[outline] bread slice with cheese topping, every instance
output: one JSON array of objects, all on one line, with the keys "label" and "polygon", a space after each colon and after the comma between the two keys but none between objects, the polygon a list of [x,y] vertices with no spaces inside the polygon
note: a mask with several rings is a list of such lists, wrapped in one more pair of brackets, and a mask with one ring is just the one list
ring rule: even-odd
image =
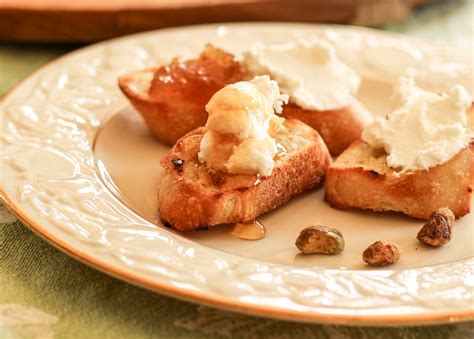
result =
[{"label": "bread slice with cheese topping", "polygon": [[[230,54],[209,44],[205,48],[198,58],[184,61],[176,59],[170,64],[162,67],[152,68],[134,72],[121,76],[118,81],[119,87],[137,111],[141,114],[150,130],[157,139],[169,145],[173,145],[178,139],[195,128],[205,125],[208,116],[204,106],[214,93],[226,85],[232,83],[253,78],[247,69]],[[360,137],[362,131],[372,119],[371,115],[356,99],[353,104],[337,110],[325,111],[306,110],[294,104],[286,105],[283,110],[282,115],[289,118],[295,118],[304,122],[317,131],[326,143],[331,154],[338,155],[354,141]]]},{"label": "bread slice with cheese topping", "polygon": [[470,212],[472,192],[474,187],[474,142],[463,149],[449,161],[426,170],[417,170],[400,174],[393,169],[387,166],[386,153],[375,149],[362,141],[357,141],[341,154],[328,170],[325,185],[325,200],[333,207],[343,209],[352,207],[377,211],[393,211],[400,212],[416,218],[427,219],[432,212],[442,207],[447,207],[453,212],[456,218],[461,217]]},{"label": "bread slice with cheese topping", "polygon": [[201,140],[206,130],[205,127],[198,128],[181,138],[162,159],[161,163],[165,170],[158,193],[158,209],[163,223],[181,231],[213,226],[221,224],[252,221],[259,216],[285,203],[293,197],[316,187],[322,182],[331,160],[327,147],[317,132],[297,119],[286,119],[282,131],[275,138],[279,146],[279,151],[275,158],[275,165],[271,175],[263,176],[252,174],[231,174],[211,169],[199,161],[198,156]]}]

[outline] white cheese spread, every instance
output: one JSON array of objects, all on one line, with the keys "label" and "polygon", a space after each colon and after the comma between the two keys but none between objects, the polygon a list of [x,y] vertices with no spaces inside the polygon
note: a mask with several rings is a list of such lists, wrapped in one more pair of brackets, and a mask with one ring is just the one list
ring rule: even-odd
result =
[{"label": "white cheese spread", "polygon": [[281,113],[283,104],[287,102],[288,97],[280,94],[278,84],[267,76],[258,76],[250,81],[242,81],[227,86],[215,93],[206,106],[209,116],[206,124],[207,130],[202,138],[198,155],[199,160],[211,168],[231,173],[248,174],[259,174],[265,176],[271,175],[274,165],[274,157],[277,152],[277,143],[273,136],[280,128],[284,119],[275,115],[275,111]]},{"label": "white cheese spread", "polygon": [[387,165],[400,171],[421,170],[426,169],[446,162],[468,145],[473,135],[471,118],[467,112],[472,103],[472,98],[462,86],[458,85],[451,88],[448,93],[439,94],[424,90],[416,86],[413,78],[402,78],[395,89],[396,108],[384,118],[379,117],[362,133],[362,139],[374,148],[384,148],[387,154]]},{"label": "white cheese spread", "polygon": [[242,61],[252,75],[268,75],[278,83],[282,92],[290,96],[290,101],[304,109],[321,111],[341,109],[350,105],[360,85],[360,78],[357,73],[339,60],[332,45],[326,41],[321,39],[308,41],[302,40],[288,42],[284,44],[270,45],[256,44],[248,51],[243,54]]}]

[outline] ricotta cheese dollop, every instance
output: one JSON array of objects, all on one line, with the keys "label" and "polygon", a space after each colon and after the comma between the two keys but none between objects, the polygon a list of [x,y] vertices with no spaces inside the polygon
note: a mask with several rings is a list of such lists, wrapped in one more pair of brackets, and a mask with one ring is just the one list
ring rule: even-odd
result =
[{"label": "ricotta cheese dollop", "polygon": [[256,75],[266,74],[278,82],[282,92],[290,96],[290,101],[305,109],[322,111],[340,109],[350,105],[360,85],[360,78],[358,74],[338,59],[334,47],[327,41],[319,39],[309,41],[305,40],[291,41],[283,44],[265,45],[258,43],[253,45],[251,49],[243,54],[242,61],[250,73]]},{"label": "ricotta cheese dollop", "polygon": [[468,110],[472,103],[472,98],[462,86],[456,84],[446,93],[439,94],[424,90],[416,86],[413,78],[401,78],[395,89],[396,108],[384,118],[378,117],[362,134],[362,139],[374,148],[385,149],[387,155],[387,165],[400,171],[421,170],[426,169],[448,161],[470,143],[473,134],[471,118],[468,114]]},{"label": "ricotta cheese dollop", "polygon": [[284,119],[277,116],[274,112],[281,113],[283,104],[288,101],[288,96],[281,95],[277,82],[272,80],[267,76],[258,76],[250,81],[243,81],[228,85],[215,93],[206,106],[209,116],[206,125],[207,129],[201,141],[198,156],[199,160],[211,168],[231,173],[248,174],[259,174],[265,176],[271,175],[274,165],[274,158],[278,150],[276,141],[274,137],[282,127]]}]

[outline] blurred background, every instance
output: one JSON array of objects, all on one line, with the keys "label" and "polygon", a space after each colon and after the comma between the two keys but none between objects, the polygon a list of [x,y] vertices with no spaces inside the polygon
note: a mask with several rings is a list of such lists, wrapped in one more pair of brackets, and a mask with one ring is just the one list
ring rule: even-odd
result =
[{"label": "blurred background", "polygon": [[[248,21],[280,21],[343,24],[373,27],[409,34],[437,41],[448,42],[455,47],[468,48],[468,52],[472,54],[473,18],[473,0],[275,0],[80,0],[71,1],[56,0],[0,0],[0,94],[13,83],[47,61],[86,44],[123,35],[154,29],[206,23]],[[466,46],[466,38],[469,34],[471,43]]]},{"label": "blurred background", "polygon": [[446,0],[235,0],[78,0],[73,1],[55,0],[0,0],[0,39],[4,41],[45,42],[54,43],[91,42],[142,31],[169,27],[218,22],[257,21],[278,21],[344,24],[368,26],[380,26],[402,21],[410,16],[412,12],[426,7],[460,1]]},{"label": "blurred background", "polygon": [[86,0],[67,1],[53,0],[32,1],[24,0],[2,0],[0,4],[1,39],[9,41],[60,42],[91,42],[142,31],[177,26],[217,22],[256,21],[291,21],[321,23],[331,23],[373,26],[383,25],[405,19],[418,6],[427,5],[440,1],[432,0],[266,0],[140,0],[135,1],[113,0],[98,1]]}]

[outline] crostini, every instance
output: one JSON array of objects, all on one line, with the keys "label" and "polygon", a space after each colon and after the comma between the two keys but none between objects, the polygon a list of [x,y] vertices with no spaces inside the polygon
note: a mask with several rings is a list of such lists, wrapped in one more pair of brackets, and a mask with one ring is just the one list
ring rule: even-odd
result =
[{"label": "crostini", "polygon": [[[250,79],[257,75],[267,75],[285,85],[282,91],[290,96],[290,104],[283,108],[282,116],[299,119],[318,131],[332,155],[338,155],[354,141],[359,138],[362,131],[371,121],[372,117],[355,97],[360,81],[356,73],[337,59],[333,47],[326,42],[316,40],[309,43],[302,41],[281,45],[266,45],[257,44],[241,56],[237,57],[211,45],[207,45],[199,57],[194,60],[182,61],[175,59],[170,65],[131,73],[119,78],[119,87],[142,116],[153,134],[160,140],[170,145],[190,131],[205,124],[207,116],[204,106],[212,95],[227,84]],[[286,55],[285,59],[273,57],[276,53]],[[294,64],[302,64],[303,68],[295,69]],[[312,83],[308,87],[305,82]]]},{"label": "crostini", "polygon": [[474,146],[473,133],[474,109],[471,98],[461,86],[455,86],[450,92],[439,95],[417,88],[412,79],[402,79],[402,83],[396,94],[400,102],[398,107],[384,119],[378,118],[362,135],[362,140],[356,142],[340,155],[328,170],[325,185],[325,200],[332,206],[338,208],[348,208],[353,207],[378,211],[398,211],[413,217],[427,219],[437,208],[446,207],[453,211],[456,219],[470,212],[474,180]]},{"label": "crostini", "polygon": [[173,145],[179,138],[196,128],[204,125],[208,117],[204,107],[213,94],[226,85],[239,81],[244,77],[240,64],[234,60],[234,56],[210,45],[207,45],[197,59],[182,61],[176,58],[169,65],[134,72],[119,77],[118,84],[121,90],[126,96],[137,111],[141,114],[150,130],[157,139],[169,145]]},{"label": "crostini", "polygon": [[281,112],[281,105],[285,98],[279,95],[278,85],[267,77],[257,77],[249,82],[245,81],[226,86],[215,94],[206,106],[209,113],[209,118],[205,127],[201,127],[187,134],[176,143],[161,161],[164,173],[158,192],[158,209],[163,223],[181,231],[213,226],[226,223],[247,222],[252,221],[262,214],[276,208],[295,196],[318,186],[323,180],[331,158],[325,143],[316,131],[297,119],[286,119],[276,116],[273,111]]}]

